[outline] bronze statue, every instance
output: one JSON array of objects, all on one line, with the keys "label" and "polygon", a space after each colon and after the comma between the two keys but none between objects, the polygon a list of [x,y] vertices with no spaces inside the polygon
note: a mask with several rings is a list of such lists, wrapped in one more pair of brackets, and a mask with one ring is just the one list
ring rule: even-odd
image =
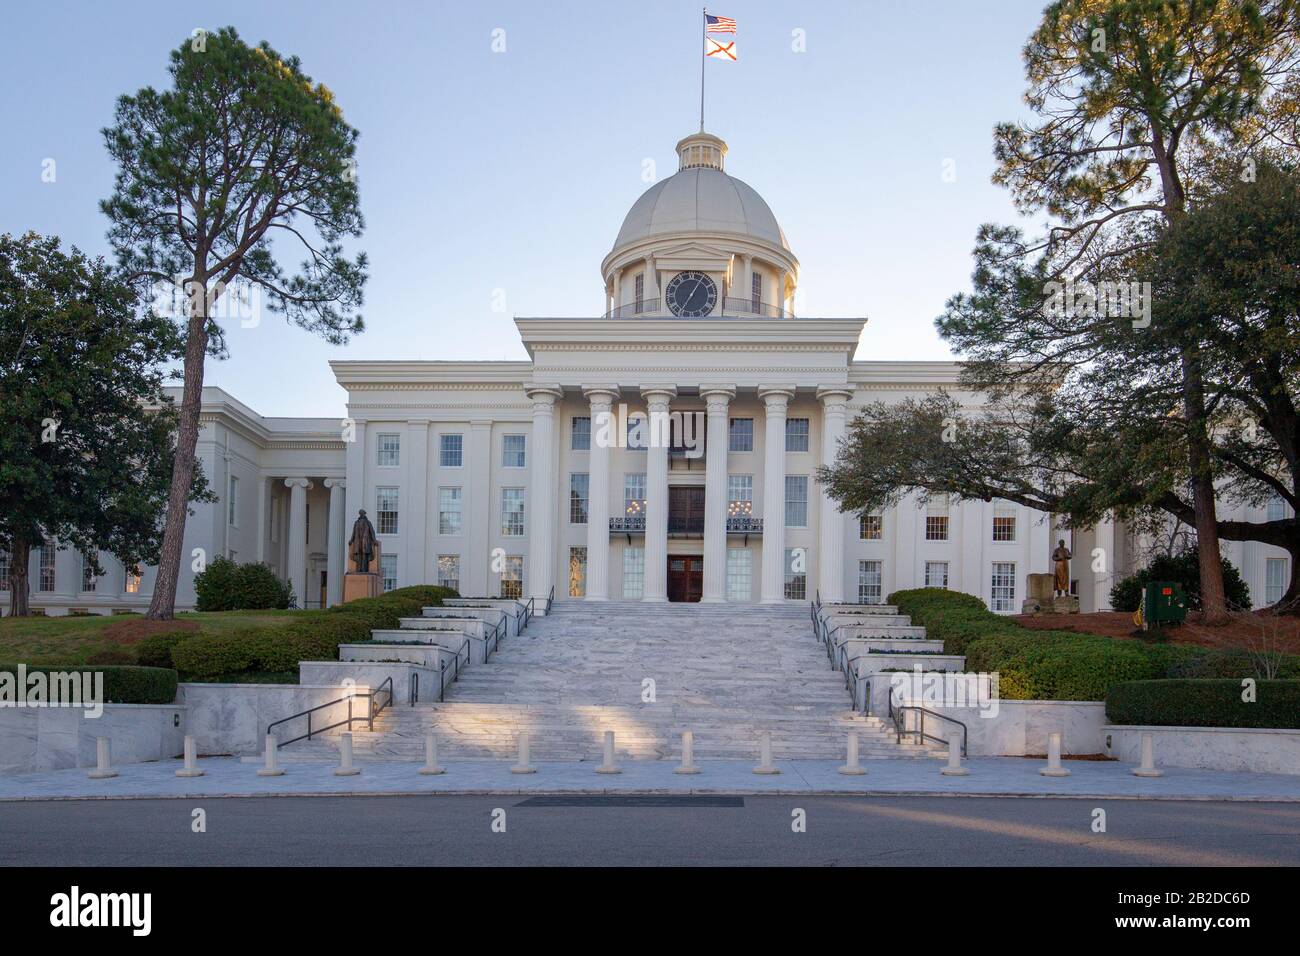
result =
[{"label": "bronze statue", "polygon": [[348,542],[349,554],[355,566],[357,572],[368,573],[376,550],[376,538],[374,528],[366,516],[365,510],[361,509],[358,513],[358,517],[353,527],[352,534]]},{"label": "bronze statue", "polygon": [[1054,563],[1054,596],[1068,596],[1070,589],[1070,583],[1069,562],[1072,557],[1072,552],[1066,547],[1064,539],[1058,539],[1058,547],[1052,552],[1052,559]]}]

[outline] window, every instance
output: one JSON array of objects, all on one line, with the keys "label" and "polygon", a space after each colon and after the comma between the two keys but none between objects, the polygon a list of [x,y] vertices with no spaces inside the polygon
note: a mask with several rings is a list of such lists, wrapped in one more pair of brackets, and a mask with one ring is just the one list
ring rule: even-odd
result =
[{"label": "window", "polygon": [[806,550],[801,548],[785,549],[784,558],[785,567],[784,582],[784,597],[788,600],[806,600],[807,569],[806,565],[807,559]]},{"label": "window", "polygon": [[440,434],[439,443],[439,457],[440,467],[453,468],[463,467],[463,436],[459,433]]},{"label": "window", "polygon": [[376,507],[376,530],[378,534],[392,535],[398,533],[398,500],[399,488],[392,486],[381,486],[376,489],[377,500]]},{"label": "window", "polygon": [[97,577],[90,557],[83,554],[81,558],[82,572],[81,592],[92,592],[96,591],[97,583]]},{"label": "window", "polygon": [[1266,603],[1273,604],[1280,602],[1286,589],[1287,577],[1287,558],[1267,558],[1266,563],[1266,576],[1265,599]]},{"label": "window", "polygon": [[0,551],[0,591],[8,591],[10,588],[11,558],[8,552]]},{"label": "window", "polygon": [[502,528],[501,532],[503,536],[522,536],[524,532],[524,491],[520,488],[503,488],[502,493]]},{"label": "window", "polygon": [[437,560],[437,585],[459,591],[460,587],[460,555],[438,555]]},{"label": "window", "polygon": [[377,466],[382,467],[397,467],[400,463],[400,433],[378,433],[377,438]]},{"label": "window", "polygon": [[634,288],[635,313],[639,314],[643,311],[644,299],[644,291],[645,273],[635,276]]},{"label": "window", "polygon": [[591,450],[591,417],[572,417],[571,422],[571,450]]},{"label": "window", "polygon": [[56,549],[54,542],[46,538],[39,551],[39,567],[38,590],[44,592],[51,592],[55,590],[56,584],[56,573],[55,569]]},{"label": "window", "polygon": [[440,487],[439,492],[439,534],[446,535],[456,535],[461,533],[462,527],[462,489],[458,487]]},{"label": "window", "polygon": [[759,312],[761,308],[762,276],[759,272],[755,271],[751,273],[751,307],[753,312]]},{"label": "window", "polygon": [[728,601],[739,602],[752,600],[752,587],[753,553],[747,548],[741,549],[728,549],[726,568],[726,597]]},{"label": "window", "polygon": [[229,477],[228,486],[228,524],[233,527],[237,527],[237,494],[238,478],[233,475]]},{"label": "window", "polygon": [[628,547],[623,552],[623,598],[639,598],[643,597],[644,571],[644,549]]},{"label": "window", "polygon": [[1284,520],[1286,517],[1286,506],[1284,500],[1279,497],[1272,497],[1267,504],[1267,516],[1266,520],[1270,522]]},{"label": "window", "polygon": [[624,494],[625,516],[629,518],[644,517],[646,504],[646,475],[642,473],[629,473],[624,476]]},{"label": "window", "polygon": [[500,588],[500,597],[520,600],[523,596],[523,566],[524,560],[522,556],[505,556]]},{"label": "window", "polygon": [[995,612],[1009,612],[1014,610],[1015,588],[1015,564],[1010,562],[994,562],[992,566],[991,595],[991,610]]},{"label": "window", "polygon": [[728,475],[728,517],[747,517],[753,515],[753,475]]},{"label": "window", "polygon": [[806,418],[787,418],[785,432],[785,451],[790,452],[809,452],[809,430],[810,420]]},{"label": "window", "polygon": [[947,541],[949,536],[949,501],[947,495],[939,495],[931,498],[928,503],[925,525],[925,539],[933,541]]},{"label": "window", "polygon": [[585,473],[570,473],[569,520],[570,524],[583,525],[588,524],[589,496],[589,475]]},{"label": "window", "polygon": [[396,589],[398,585],[397,576],[398,557],[396,553],[390,554],[381,554],[380,566],[382,582],[382,588],[385,592]]},{"label": "window", "polygon": [[880,540],[882,536],[882,529],[883,523],[882,516],[878,514],[860,515],[859,522],[859,534],[860,540]]},{"label": "window", "polygon": [[1008,503],[1004,504],[995,504],[992,539],[996,542],[1014,542],[1016,538],[1016,518],[1014,505]]},{"label": "window", "polygon": [[785,480],[785,527],[798,528],[806,527],[808,522],[808,475],[786,475]]},{"label": "window", "polygon": [[586,546],[571,546],[569,552],[568,593],[570,597],[582,597],[586,595],[587,550]]},{"label": "window", "polygon": [[858,604],[878,604],[882,603],[883,562],[878,560],[859,560],[858,565]]},{"label": "window", "polygon": [[138,565],[131,568],[125,569],[124,592],[130,594],[136,594],[140,592],[142,581],[142,575],[140,567]]},{"label": "window", "polygon": [[503,455],[502,466],[508,468],[524,468],[526,463],[525,449],[526,445],[526,435],[504,435],[503,440]]},{"label": "window", "polygon": [[753,418],[730,418],[729,423],[729,452],[753,452]]},{"label": "window", "polygon": [[650,426],[648,417],[641,413],[628,414],[626,422],[626,435],[625,446],[628,450],[643,451],[649,447],[650,435]]},{"label": "window", "polygon": [[949,564],[943,561],[926,561],[925,566],[925,587],[947,589]]}]

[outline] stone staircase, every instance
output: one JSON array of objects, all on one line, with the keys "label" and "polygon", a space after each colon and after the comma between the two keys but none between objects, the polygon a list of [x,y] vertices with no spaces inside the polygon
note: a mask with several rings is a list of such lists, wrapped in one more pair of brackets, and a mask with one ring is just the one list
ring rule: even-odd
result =
[{"label": "stone staircase", "polygon": [[[807,605],[764,606],[557,602],[548,616],[536,618],[522,633],[505,641],[486,664],[471,667],[448,689],[445,702],[395,706],[381,713],[372,732],[354,726],[353,741],[356,758],[422,760],[426,731],[438,733],[440,759],[507,759],[515,756],[518,733],[528,731],[534,760],[600,760],[604,731],[613,730],[620,759],[680,759],[680,732],[694,731],[696,758],[757,759],[760,734],[770,732],[776,758],[843,759],[847,732],[857,731],[862,759],[934,755],[935,747],[897,742],[881,720],[852,712],[843,676],[831,669],[822,645],[813,636]],[[337,759],[336,736],[291,744],[280,751],[284,760]]]}]

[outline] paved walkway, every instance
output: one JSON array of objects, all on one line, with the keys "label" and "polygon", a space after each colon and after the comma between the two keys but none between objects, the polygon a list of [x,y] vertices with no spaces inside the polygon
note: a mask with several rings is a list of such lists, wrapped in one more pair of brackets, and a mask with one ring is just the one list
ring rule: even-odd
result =
[{"label": "paved walkway", "polygon": [[623,763],[623,774],[597,774],[593,762],[539,763],[537,774],[512,775],[509,760],[448,762],[443,776],[421,776],[416,762],[375,761],[358,763],[362,773],[348,777],[334,776],[332,764],[290,764],[282,777],[258,777],[259,765],[234,758],[210,758],[199,761],[204,777],[176,778],[177,761],[122,766],[118,777],[91,781],[83,768],[0,776],[0,801],[106,798],[474,793],[792,793],[1041,797],[1300,802],[1300,776],[1255,774],[1168,768],[1160,779],[1133,777],[1130,764],[1095,761],[1065,761],[1070,777],[1050,778],[1039,775],[1043,760],[1014,758],[976,758],[967,762],[971,772],[963,778],[940,775],[941,761],[900,758],[871,760],[863,777],[838,774],[839,760],[777,760],[780,775],[753,775],[753,761],[700,761],[700,775],[677,775],[672,761],[632,761]]}]

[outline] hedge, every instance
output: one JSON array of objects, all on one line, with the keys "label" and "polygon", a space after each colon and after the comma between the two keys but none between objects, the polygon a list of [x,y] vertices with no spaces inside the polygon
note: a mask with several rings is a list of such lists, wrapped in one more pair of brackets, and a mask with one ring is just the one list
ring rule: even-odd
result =
[{"label": "hedge", "polygon": [[[928,630],[927,637],[944,640],[945,653],[966,655],[968,670],[999,673],[999,694],[1004,699],[1103,700],[1111,686],[1126,681],[1145,681],[1185,676],[1258,677],[1256,665],[1248,654],[1216,652],[1190,645],[1147,642],[1065,631],[1028,629],[1008,618],[990,612],[978,597],[942,589],[915,589],[896,592],[887,600]],[[1282,659],[1282,676],[1300,676],[1300,659],[1293,656]]]},{"label": "hedge", "polygon": [[[170,704],[175,702],[178,678],[176,670],[164,668],[114,665],[98,667],[49,665],[45,666],[26,666],[26,673],[103,673],[104,703],[155,704]],[[0,663],[0,671],[17,675],[19,664]]]},{"label": "hedge", "polygon": [[1244,688],[1240,679],[1168,679],[1114,684],[1105,697],[1107,720],[1113,724],[1132,725],[1300,729],[1300,680],[1259,680],[1255,686],[1255,701],[1243,702]]},{"label": "hedge", "polygon": [[170,647],[171,658],[185,680],[211,681],[244,672],[297,672],[299,662],[305,660],[336,660],[338,644],[370,641],[371,630],[397,628],[402,617],[418,616],[424,606],[440,606],[443,598],[457,596],[453,589],[421,585],[393,590],[375,598],[360,599],[324,610],[302,611],[278,619],[274,625],[239,628],[216,635],[202,634],[187,637]]}]

